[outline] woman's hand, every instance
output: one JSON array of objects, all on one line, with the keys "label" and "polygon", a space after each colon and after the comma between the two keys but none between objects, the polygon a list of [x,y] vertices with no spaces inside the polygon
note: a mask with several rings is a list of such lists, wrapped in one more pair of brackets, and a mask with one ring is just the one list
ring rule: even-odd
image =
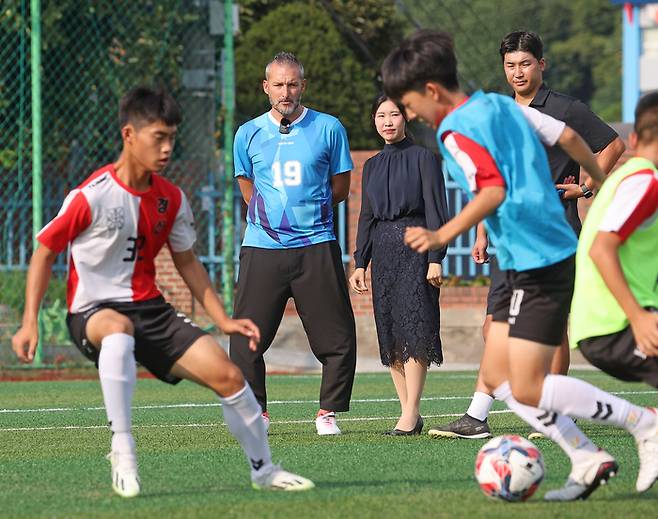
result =
[{"label": "woman's hand", "polygon": [[437,288],[441,286],[443,281],[442,276],[442,265],[439,263],[430,263],[428,267],[427,276],[427,281],[433,286]]},{"label": "woman's hand", "polygon": [[365,276],[365,268],[357,268],[354,272],[349,279],[349,283],[352,289],[359,294],[363,294],[363,293],[368,291],[368,287],[366,283]]}]

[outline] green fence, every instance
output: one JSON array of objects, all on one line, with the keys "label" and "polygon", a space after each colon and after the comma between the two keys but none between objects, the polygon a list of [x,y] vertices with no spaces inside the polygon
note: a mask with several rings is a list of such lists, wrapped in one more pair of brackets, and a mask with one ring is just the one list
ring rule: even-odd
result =
[{"label": "green fence", "polygon": [[[45,223],[55,215],[66,193],[97,168],[116,159],[120,146],[117,111],[118,98],[135,84],[160,84],[170,89],[182,106],[184,115],[173,160],[165,174],[183,188],[192,203],[198,226],[197,251],[219,286],[221,279],[221,215],[217,205],[223,194],[222,168],[219,146],[222,121],[220,81],[224,2],[197,0],[112,1],[46,0],[1,0],[0,7],[0,319],[0,365],[11,361],[8,345],[12,333],[17,329],[22,311],[26,268],[32,251],[33,229],[33,204]],[[45,362],[56,360],[57,348],[68,341],[64,321],[66,256],[60,255],[42,313]],[[33,196],[33,174],[41,180],[43,204],[39,212],[40,196]],[[39,150],[39,119],[41,124],[41,145]]]}]

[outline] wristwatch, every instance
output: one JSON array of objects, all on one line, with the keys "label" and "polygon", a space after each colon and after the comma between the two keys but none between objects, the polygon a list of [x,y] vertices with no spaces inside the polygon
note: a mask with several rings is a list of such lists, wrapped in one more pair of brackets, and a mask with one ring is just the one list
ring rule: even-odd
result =
[{"label": "wristwatch", "polygon": [[591,198],[594,194],[592,190],[590,190],[588,186],[584,183],[579,186],[581,189],[583,193],[584,198]]}]

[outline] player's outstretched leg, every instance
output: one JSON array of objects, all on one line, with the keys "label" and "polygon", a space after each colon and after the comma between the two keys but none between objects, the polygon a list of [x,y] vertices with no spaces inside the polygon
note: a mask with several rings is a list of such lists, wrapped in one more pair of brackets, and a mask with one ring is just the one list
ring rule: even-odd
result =
[{"label": "player's outstretched leg", "polygon": [[635,488],[641,493],[647,490],[658,480],[658,416],[656,409],[639,407],[625,400],[610,394],[584,381],[570,377],[558,375],[548,375],[544,381],[540,407],[555,410],[564,414],[608,425],[613,425],[624,428],[634,436],[638,450],[640,467]]},{"label": "player's outstretched leg", "polygon": [[307,490],[314,487],[314,483],[308,479],[286,471],[272,462],[266,427],[262,417],[262,410],[251,389],[245,381],[239,368],[229,360],[226,354],[210,336],[203,336],[192,345],[175,364],[171,371],[174,376],[187,379],[210,388],[220,397],[226,424],[233,435],[240,444],[251,467],[252,486],[257,489],[293,491]]},{"label": "player's outstretched leg", "polygon": [[112,434],[111,452],[107,457],[111,463],[112,487],[117,494],[127,498],[137,496],[140,492],[135,443],[131,431],[131,409],[137,374],[134,353],[133,323],[125,316],[109,309],[103,309],[92,315],[87,322],[86,333],[90,343],[101,345],[98,361],[98,369],[105,407]]},{"label": "player's outstretched leg", "polygon": [[545,495],[545,499],[551,501],[569,501],[586,499],[595,490],[618,472],[618,464],[611,455],[594,445],[569,417],[520,403],[513,397],[509,383],[505,382],[495,390],[496,398],[506,403],[508,407],[533,428],[557,443],[571,459],[572,469],[563,488],[549,492]]}]

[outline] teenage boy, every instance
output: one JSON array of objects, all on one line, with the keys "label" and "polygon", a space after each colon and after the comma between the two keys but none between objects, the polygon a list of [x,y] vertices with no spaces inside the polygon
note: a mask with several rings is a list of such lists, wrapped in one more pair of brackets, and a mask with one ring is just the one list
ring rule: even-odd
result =
[{"label": "teenage boy", "polygon": [[155,258],[165,243],[169,248],[176,268],[193,295],[223,332],[248,336],[251,349],[255,349],[260,338],[259,329],[248,319],[231,319],[227,316],[203,266],[192,251],[196,236],[191,209],[182,190],[160,175],[170,159],[181,114],[176,101],[165,91],[139,87],[130,91],[121,99],[119,113],[123,149],[117,161],[100,168],[67,196],[59,213],[37,236],[39,244],[32,257],[27,278],[25,310],[21,329],[12,338],[12,348],[22,361],[31,363],[38,340],[37,316],[57,255],[70,247],[67,299],[69,310],[67,324],[74,343],[97,366],[108,420],[112,434],[110,458],[113,490],[122,497],[134,497],[140,493],[135,441],[131,429],[131,405],[137,377],[136,360],[162,381],[174,384],[185,378],[208,388],[219,396],[226,424],[241,446],[250,464],[252,484],[257,489],[306,490],[314,486],[311,481],[285,471],[273,464],[259,404],[239,369],[212,338],[164,300],[155,283]]},{"label": "teenage boy", "polygon": [[436,231],[419,228],[408,228],[404,239],[410,247],[420,252],[441,247],[484,219],[488,233],[497,248],[500,267],[506,277],[506,297],[500,299],[494,310],[481,367],[482,377],[487,389],[531,426],[557,442],[571,459],[572,470],[564,488],[547,493],[546,500],[565,500],[585,499],[603,482],[616,474],[618,466],[613,457],[593,444],[566,414],[580,418],[625,427],[636,439],[641,463],[636,487],[640,491],[646,491],[658,476],[658,417],[653,409],[641,408],[577,379],[558,375],[547,375],[555,352],[564,334],[573,288],[577,236],[567,226],[564,212],[552,181],[545,152],[539,138],[547,145],[558,144],[591,175],[596,189],[605,177],[594,156],[580,136],[565,124],[532,108],[521,106],[507,96],[477,92],[469,97],[458,88],[456,60],[452,40],[447,34],[426,30],[412,35],[387,57],[382,67],[384,87],[388,95],[402,101],[410,116],[420,118],[437,129],[437,138],[447,171],[471,199],[460,214]]},{"label": "teenage boy", "polygon": [[581,234],[576,259],[576,275],[570,332],[572,347],[578,348],[592,364],[620,380],[643,381],[658,389],[658,125],[658,91],[642,97],[636,108],[634,130],[629,137],[629,142],[634,151],[634,157],[613,173],[604,185],[590,209]]},{"label": "teenage boy", "polygon": [[[542,80],[546,64],[543,52],[543,43],[539,35],[528,31],[515,31],[506,35],[501,41],[499,52],[507,82],[514,93],[514,99],[517,103],[534,108],[541,112],[564,122],[579,134],[597,156],[597,163],[606,174],[610,172],[625,149],[624,143],[614,130],[593,113],[583,102],[549,88]],[[550,170],[557,189],[562,190],[562,202],[568,223],[578,235],[581,229],[581,223],[578,211],[578,199],[582,197],[589,198],[593,195],[591,178],[581,182],[579,164],[558,146],[546,148]],[[487,393],[479,376],[473,398],[464,416],[450,423],[430,429],[428,434],[433,437],[483,438],[490,436],[487,418],[494,401],[493,396]],[[486,318],[483,327],[483,336],[486,337],[497,298],[504,295],[505,279],[494,257],[491,261],[491,285],[488,293]],[[570,356],[568,339],[565,331],[565,335],[555,353],[551,367],[551,374],[568,374]],[[477,229],[477,237],[473,250],[473,258],[478,264],[489,260],[487,252],[488,240],[484,225],[480,224]],[[544,436],[533,430],[528,437],[534,440]]]}]

